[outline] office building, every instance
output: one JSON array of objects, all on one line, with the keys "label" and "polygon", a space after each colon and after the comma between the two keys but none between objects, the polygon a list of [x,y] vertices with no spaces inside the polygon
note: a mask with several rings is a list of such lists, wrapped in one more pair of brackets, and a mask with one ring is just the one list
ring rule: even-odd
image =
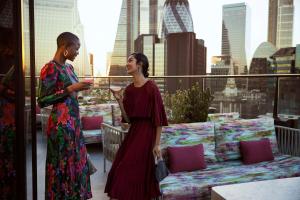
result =
[{"label": "office building", "polygon": [[164,38],[169,34],[171,33],[192,32],[194,32],[193,26],[193,22],[190,10],[189,9],[189,5],[188,0],[166,0],[164,5],[163,16],[162,29],[162,33],[161,37]]},{"label": "office building", "polygon": [[269,11],[268,32],[268,41],[274,45],[278,48],[292,47],[293,37],[294,9],[293,0],[269,0]]},{"label": "office building", "polygon": [[[81,24],[77,5],[77,0],[63,0],[59,1],[47,0],[35,0],[35,49],[36,74],[40,75],[39,74],[41,69],[44,65],[46,63],[52,59],[57,48],[56,39],[59,34],[66,31],[72,32],[78,36],[81,42],[81,46],[79,50],[79,54],[73,63],[72,63],[76,72],[78,76],[90,76],[92,73],[89,63],[88,53],[87,52],[84,37],[83,25]],[[25,30],[26,41],[29,42],[29,30]],[[25,2],[24,6],[28,6],[28,2],[29,1]],[[28,9],[24,9],[25,12],[28,12]],[[29,25],[24,27],[29,29]],[[25,56],[29,58],[29,54]],[[27,48],[30,45],[25,45]],[[28,61],[31,59],[25,59]]]},{"label": "office building", "polygon": [[245,3],[239,3],[233,4],[223,5],[222,20],[222,55],[230,56],[233,60],[233,65],[236,66],[236,74],[241,74],[245,73],[245,66],[247,66],[246,52],[247,43],[249,40],[249,16],[247,7]]},{"label": "office building", "polygon": [[[206,48],[204,45],[204,41],[196,39],[195,33],[172,33],[167,35],[165,43],[165,75],[206,75]],[[166,84],[166,88],[168,92],[173,92],[180,88],[183,89],[189,88],[196,82],[200,82],[200,85],[202,85],[202,80],[196,79],[182,79],[184,80],[176,79],[168,79]]]}]

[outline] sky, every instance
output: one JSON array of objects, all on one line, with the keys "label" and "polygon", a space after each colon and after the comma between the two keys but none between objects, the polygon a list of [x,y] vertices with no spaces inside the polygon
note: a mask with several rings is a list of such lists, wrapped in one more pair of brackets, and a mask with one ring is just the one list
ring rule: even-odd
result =
[{"label": "sky", "polygon": [[[210,65],[211,57],[217,55],[221,54],[222,13],[222,6],[225,4],[245,2],[249,8],[250,14],[250,39],[249,46],[247,47],[247,57],[248,61],[251,59],[255,50],[262,42],[267,41],[268,9],[268,4],[269,0],[208,0],[189,0],[190,8],[193,20],[194,29],[197,39],[203,39],[207,48],[207,72],[210,72]],[[109,1],[97,0],[78,0],[78,7],[81,20],[84,27],[85,41],[88,53],[94,53],[94,63],[96,75],[105,75],[107,52],[111,52],[113,50],[114,42],[116,35],[119,16],[121,8],[122,0],[113,0]],[[294,0],[294,22],[293,45],[300,44],[300,0]]]}]

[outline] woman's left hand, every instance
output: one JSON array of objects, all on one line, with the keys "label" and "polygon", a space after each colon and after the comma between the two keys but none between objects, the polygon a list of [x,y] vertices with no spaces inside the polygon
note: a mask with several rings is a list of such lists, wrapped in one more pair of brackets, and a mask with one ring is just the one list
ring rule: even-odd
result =
[{"label": "woman's left hand", "polygon": [[161,157],[161,152],[160,145],[155,145],[153,149],[153,153],[154,157],[159,158]]}]

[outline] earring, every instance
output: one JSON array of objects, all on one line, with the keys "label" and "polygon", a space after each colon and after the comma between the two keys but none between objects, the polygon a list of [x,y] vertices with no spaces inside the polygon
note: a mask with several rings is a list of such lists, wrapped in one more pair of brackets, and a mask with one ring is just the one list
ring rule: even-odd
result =
[{"label": "earring", "polygon": [[63,54],[64,54],[64,58],[65,57],[68,55],[68,51],[66,49]]}]

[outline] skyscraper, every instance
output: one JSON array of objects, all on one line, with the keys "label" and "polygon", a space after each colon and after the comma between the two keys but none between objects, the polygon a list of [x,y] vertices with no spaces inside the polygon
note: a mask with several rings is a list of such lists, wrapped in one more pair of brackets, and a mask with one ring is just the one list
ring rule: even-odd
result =
[{"label": "skyscraper", "polygon": [[293,38],[293,25],[294,9],[293,0],[269,0],[269,14],[268,35],[268,41],[270,42],[278,48],[290,47],[292,46]]},{"label": "skyscraper", "polygon": [[230,56],[233,60],[233,65],[238,68],[238,74],[242,74],[247,63],[246,56],[246,43],[249,42],[248,33],[249,33],[248,26],[250,25],[248,16],[247,7],[245,3],[239,3],[233,4],[223,5],[223,9],[222,32],[222,55],[226,56]]},{"label": "skyscraper", "polygon": [[[76,73],[81,76],[87,75],[91,75],[92,71],[89,65],[88,56],[85,44],[83,27],[80,21],[77,4],[77,0],[60,0],[62,1],[54,0],[35,0],[35,47],[36,55],[35,53],[36,63],[36,74],[39,74],[42,66],[47,62],[53,58],[56,48],[56,39],[59,34],[63,32],[67,31],[71,32],[75,34],[80,38],[81,44],[79,54],[75,60],[73,65],[74,65]],[[27,33],[29,33],[29,30],[25,30],[25,38]],[[28,6],[28,2],[25,1],[25,6]],[[24,9],[26,13],[29,9]]]},{"label": "skyscraper", "polygon": [[[191,32],[186,32],[184,33],[171,33],[167,35],[165,43],[166,44],[165,49],[166,49],[165,56],[166,60],[165,70],[166,75],[206,75],[206,48],[203,40],[196,39],[195,33]],[[182,88],[182,89],[191,88],[192,84],[200,80],[186,79],[182,80],[176,79],[167,79],[166,88],[168,92],[173,92],[177,89]],[[202,85],[202,83],[199,84]]]},{"label": "skyscraper", "polygon": [[168,34],[172,33],[189,32],[194,32],[193,26],[193,22],[190,10],[189,9],[189,5],[188,0],[166,0],[164,5],[162,27],[162,38],[163,38]]},{"label": "skyscraper", "polygon": [[162,10],[159,5],[159,0],[139,0],[140,4],[140,34],[158,34],[158,23],[160,19],[161,15],[160,13],[159,15],[159,11],[161,14]]},{"label": "skyscraper", "polygon": [[135,44],[135,51],[145,53],[143,54],[147,55],[149,64],[149,75],[152,76],[156,75],[155,70],[156,72],[155,65],[155,44],[159,42],[159,40],[156,34],[142,34],[136,39]]},{"label": "skyscraper", "polygon": [[[139,33],[139,0],[123,0],[119,19],[116,37],[112,54],[110,70],[114,72],[113,74],[109,72],[110,75],[119,75],[124,74],[125,69],[124,67],[126,64],[127,58],[134,50],[134,40],[138,37]],[[119,72],[117,71],[122,70]]]}]

